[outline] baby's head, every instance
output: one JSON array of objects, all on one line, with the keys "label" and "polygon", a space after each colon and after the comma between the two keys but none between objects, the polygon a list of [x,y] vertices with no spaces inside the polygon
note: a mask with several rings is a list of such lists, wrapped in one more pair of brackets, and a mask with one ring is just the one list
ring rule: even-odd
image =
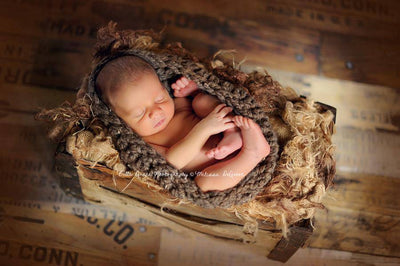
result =
[{"label": "baby's head", "polygon": [[141,58],[134,56],[122,56],[107,63],[99,73],[96,80],[96,88],[99,95],[108,106],[129,126],[140,136],[145,137],[155,134],[163,130],[171,120],[174,115],[174,103],[168,92],[161,83],[153,67]]}]

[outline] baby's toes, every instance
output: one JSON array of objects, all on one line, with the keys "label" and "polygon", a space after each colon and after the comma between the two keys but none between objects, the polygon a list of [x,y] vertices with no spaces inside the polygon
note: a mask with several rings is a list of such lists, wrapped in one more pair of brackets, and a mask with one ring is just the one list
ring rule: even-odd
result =
[{"label": "baby's toes", "polygon": [[241,125],[241,129],[249,129],[253,128],[258,125],[251,119],[246,117],[242,117],[241,115],[241,123],[240,121]]},{"label": "baby's toes", "polygon": [[224,146],[220,147],[215,148],[215,152],[214,157],[219,160],[223,159],[229,154],[230,150],[228,147]]},{"label": "baby's toes", "polygon": [[208,151],[204,154],[209,158],[214,158],[215,154],[214,149],[212,149]]},{"label": "baby's toes", "polygon": [[234,116],[236,117],[232,117],[234,118],[232,119],[236,126],[240,127],[243,126],[243,117],[241,116]]},{"label": "baby's toes", "polygon": [[243,121],[244,119],[244,127],[248,129],[248,128],[252,127],[253,121],[252,120],[248,118],[244,118]]},{"label": "baby's toes", "polygon": [[247,118],[248,122],[248,127],[251,128],[256,128],[260,129],[259,125],[253,120],[249,118]]}]

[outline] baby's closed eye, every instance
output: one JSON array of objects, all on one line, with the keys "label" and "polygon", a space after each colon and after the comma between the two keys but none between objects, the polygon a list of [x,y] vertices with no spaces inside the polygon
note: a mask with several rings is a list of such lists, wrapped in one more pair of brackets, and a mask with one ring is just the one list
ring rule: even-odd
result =
[{"label": "baby's closed eye", "polygon": [[144,110],[139,110],[134,112],[134,116],[135,118],[139,118],[146,112]]},{"label": "baby's closed eye", "polygon": [[157,97],[155,101],[156,103],[160,103],[166,100],[166,96],[164,95]]}]

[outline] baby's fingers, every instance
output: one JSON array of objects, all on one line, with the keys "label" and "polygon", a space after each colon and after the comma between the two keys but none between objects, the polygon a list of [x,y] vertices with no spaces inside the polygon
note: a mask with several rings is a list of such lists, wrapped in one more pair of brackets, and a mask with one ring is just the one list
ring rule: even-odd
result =
[{"label": "baby's fingers", "polygon": [[175,83],[174,82],[171,86],[172,89],[175,90],[180,90],[180,87]]},{"label": "baby's fingers", "polygon": [[221,109],[218,113],[220,116],[224,117],[234,109],[231,107],[229,107],[225,106],[225,107]]},{"label": "baby's fingers", "polygon": [[226,105],[222,103],[222,104],[217,105],[214,109],[213,112],[215,113],[219,113]]},{"label": "baby's fingers", "polygon": [[223,123],[233,122],[232,118],[230,117],[224,117],[222,120]]},{"label": "baby's fingers", "polygon": [[180,80],[180,82],[181,80],[185,87],[186,86],[189,84],[189,80],[185,77],[181,77]]},{"label": "baby's fingers", "polygon": [[235,128],[236,126],[234,122],[228,122],[226,123],[225,124],[225,129],[223,130],[232,129],[230,128]]},{"label": "baby's fingers", "polygon": [[180,79],[176,81],[176,83],[180,88],[184,88],[185,86],[185,85],[182,80],[183,79]]}]

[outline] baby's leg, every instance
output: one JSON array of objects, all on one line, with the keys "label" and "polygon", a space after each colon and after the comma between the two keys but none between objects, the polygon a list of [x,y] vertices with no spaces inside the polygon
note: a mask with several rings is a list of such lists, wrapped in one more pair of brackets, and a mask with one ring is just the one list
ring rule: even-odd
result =
[{"label": "baby's leg", "polygon": [[203,118],[207,116],[210,112],[214,110],[216,106],[217,106],[222,103],[215,97],[202,92],[200,92],[193,98],[192,105],[193,109],[196,114],[200,117]]},{"label": "baby's leg", "polygon": [[240,129],[243,137],[243,146],[238,155],[228,160],[219,162],[204,169],[194,180],[203,192],[214,190],[219,190],[219,191],[234,187],[236,185],[264,158],[270,153],[270,147],[263,134],[259,126],[251,119],[240,116],[236,116],[232,119]]},{"label": "baby's leg", "polygon": [[[235,151],[242,147],[242,139],[239,127],[237,127],[224,131],[224,136],[223,138],[216,147],[206,152],[206,155],[210,158],[214,158],[219,160],[224,158]],[[199,117],[206,117],[216,106],[220,104],[217,98],[207,94],[203,93],[197,94],[193,100],[192,105],[195,112]],[[229,116],[233,118],[232,114]]]}]

